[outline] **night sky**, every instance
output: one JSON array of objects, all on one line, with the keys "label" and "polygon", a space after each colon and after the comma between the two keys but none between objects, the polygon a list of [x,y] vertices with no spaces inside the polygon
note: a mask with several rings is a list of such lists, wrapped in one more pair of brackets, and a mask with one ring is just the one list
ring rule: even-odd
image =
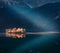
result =
[{"label": "night sky", "polygon": [[[13,6],[12,3],[5,3],[5,1],[3,0],[3,3],[1,0],[0,5],[0,33],[5,33],[5,29],[10,28],[15,28],[13,27],[19,28],[17,27],[25,28],[27,32],[42,32],[55,31],[60,32],[60,1],[58,0],[53,0],[53,1],[51,0],[41,0],[44,1],[42,5],[41,4],[40,2],[42,1],[38,0],[37,0],[37,4],[35,0],[18,0],[20,3],[18,5],[13,2],[14,4]],[[0,53],[60,53],[60,34],[42,34],[44,35],[40,34],[42,35],[26,35],[26,37],[21,39],[22,38],[15,38],[5,37],[5,35],[0,35]],[[7,1],[9,0],[5,0]],[[45,2],[47,1],[47,3]]]}]

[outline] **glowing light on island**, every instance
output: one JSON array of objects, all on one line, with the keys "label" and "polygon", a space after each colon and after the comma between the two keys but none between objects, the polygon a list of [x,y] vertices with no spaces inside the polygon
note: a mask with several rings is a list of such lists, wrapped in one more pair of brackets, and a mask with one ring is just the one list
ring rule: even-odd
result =
[{"label": "glowing light on island", "polygon": [[19,38],[24,38],[25,36],[25,34],[24,34],[26,30],[22,28],[14,28],[12,29],[6,29],[6,36],[8,37]]}]

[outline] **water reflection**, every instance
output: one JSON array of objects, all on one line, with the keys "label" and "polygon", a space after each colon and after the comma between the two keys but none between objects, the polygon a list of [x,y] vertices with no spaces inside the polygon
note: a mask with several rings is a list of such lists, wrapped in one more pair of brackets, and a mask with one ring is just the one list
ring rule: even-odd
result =
[{"label": "water reflection", "polygon": [[23,34],[14,34],[6,33],[6,37],[18,38],[24,38],[26,36]]}]

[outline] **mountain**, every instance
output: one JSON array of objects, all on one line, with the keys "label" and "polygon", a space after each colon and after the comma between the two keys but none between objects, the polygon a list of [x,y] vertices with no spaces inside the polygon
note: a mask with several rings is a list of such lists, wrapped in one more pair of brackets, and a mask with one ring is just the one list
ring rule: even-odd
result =
[{"label": "mountain", "polygon": [[60,14],[60,2],[56,2],[58,3],[49,3],[44,5],[40,7],[35,8],[34,7],[32,11],[34,11],[44,14],[54,15],[53,16],[58,14],[59,12]]}]

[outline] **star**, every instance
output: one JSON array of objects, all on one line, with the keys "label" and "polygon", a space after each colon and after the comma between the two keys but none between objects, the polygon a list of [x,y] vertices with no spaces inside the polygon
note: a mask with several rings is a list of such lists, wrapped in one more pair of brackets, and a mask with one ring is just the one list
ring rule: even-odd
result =
[{"label": "star", "polygon": [[59,15],[55,17],[56,20],[59,19]]},{"label": "star", "polygon": [[29,53],[32,53],[32,50],[30,50]]},{"label": "star", "polygon": [[56,42],[56,46],[57,45],[60,43]]}]

